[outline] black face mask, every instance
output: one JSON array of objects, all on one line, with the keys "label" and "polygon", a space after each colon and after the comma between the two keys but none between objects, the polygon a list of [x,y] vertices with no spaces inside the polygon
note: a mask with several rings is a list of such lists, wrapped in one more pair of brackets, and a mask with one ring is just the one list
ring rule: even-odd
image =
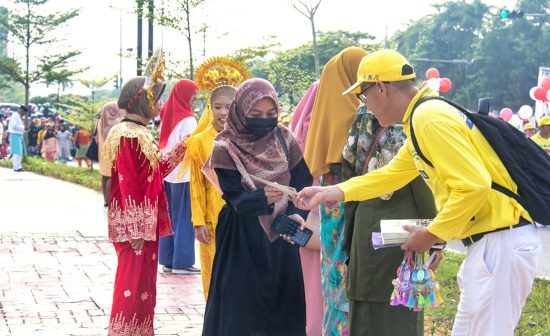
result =
[{"label": "black face mask", "polygon": [[250,133],[260,138],[266,136],[270,132],[277,126],[278,122],[278,118],[252,118],[246,117],[245,122],[245,126]]}]

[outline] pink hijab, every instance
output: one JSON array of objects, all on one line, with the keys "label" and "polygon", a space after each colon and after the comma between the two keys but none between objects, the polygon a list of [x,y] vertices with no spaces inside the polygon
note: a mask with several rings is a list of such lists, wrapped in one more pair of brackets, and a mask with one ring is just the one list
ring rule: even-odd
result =
[{"label": "pink hijab", "polygon": [[290,128],[299,144],[303,152],[304,149],[308,130],[315,99],[319,83],[319,81],[315,81],[309,88],[304,96],[297,105],[296,110],[294,114]]},{"label": "pink hijab", "polygon": [[[225,129],[216,136],[210,162],[210,169],[218,168],[236,170],[242,175],[241,182],[245,189],[253,191],[263,187],[262,183],[255,182],[251,179],[250,174],[266,180],[288,186],[290,182],[290,170],[299,163],[303,156],[298,144],[290,131],[285,126],[278,126],[265,136],[259,139],[248,131],[244,124],[246,116],[255,103],[264,98],[272,99],[276,107],[278,102],[276,92],[271,83],[263,79],[254,78],[246,81],[241,84],[231,105]],[[269,240],[273,241],[278,238],[278,234],[272,232],[270,226],[275,216],[285,211],[289,201],[284,197],[280,202],[275,203],[273,215],[259,216],[260,223]],[[276,133],[277,128],[285,140],[290,156],[288,161]]]}]

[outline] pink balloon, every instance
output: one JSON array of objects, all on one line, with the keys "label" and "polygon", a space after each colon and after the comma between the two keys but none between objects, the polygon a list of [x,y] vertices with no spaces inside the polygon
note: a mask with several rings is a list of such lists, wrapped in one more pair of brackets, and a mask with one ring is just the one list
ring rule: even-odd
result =
[{"label": "pink balloon", "polygon": [[488,114],[490,117],[497,118],[497,117],[493,112],[489,112]]},{"label": "pink balloon", "polygon": [[424,88],[427,84],[427,81],[423,81],[420,86],[420,88]]},{"label": "pink balloon", "polygon": [[442,78],[440,81],[440,92],[445,93],[451,90],[452,86],[452,83],[450,79],[448,78]]},{"label": "pink balloon", "polygon": [[541,83],[541,87],[542,87],[547,90],[550,90],[550,77],[546,77],[548,78],[544,78]]},{"label": "pink balloon", "polygon": [[547,90],[545,88],[541,87],[537,87],[534,92],[534,97],[538,100],[540,100],[545,101],[546,99]]},{"label": "pink balloon", "polygon": [[439,78],[440,76],[440,75],[439,71],[435,68],[429,68],[426,72],[426,79]]},{"label": "pink balloon", "polygon": [[513,115],[513,111],[509,108],[504,108],[500,110],[499,117],[505,121],[509,121],[512,117]]}]

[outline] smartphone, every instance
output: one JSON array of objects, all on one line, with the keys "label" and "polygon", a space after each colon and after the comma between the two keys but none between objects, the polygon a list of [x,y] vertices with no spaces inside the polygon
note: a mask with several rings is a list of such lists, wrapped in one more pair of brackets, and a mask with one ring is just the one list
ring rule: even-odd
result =
[{"label": "smartphone", "polygon": [[302,247],[306,246],[313,233],[310,229],[306,228],[304,230],[300,230],[301,224],[291,219],[285,214],[281,213],[275,217],[272,223],[271,228],[274,232],[287,235],[296,244]]}]

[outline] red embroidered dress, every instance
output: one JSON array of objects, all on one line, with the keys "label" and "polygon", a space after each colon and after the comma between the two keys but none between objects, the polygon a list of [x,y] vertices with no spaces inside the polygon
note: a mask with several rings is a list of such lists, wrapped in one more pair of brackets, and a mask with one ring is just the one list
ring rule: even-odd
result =
[{"label": "red embroidered dress", "polygon": [[[153,335],[153,322],[156,293],[158,238],[172,233],[167,201],[163,185],[163,179],[182,159],[186,148],[183,140],[163,158],[151,134],[145,126],[129,121],[125,121],[113,127],[104,143],[105,156],[112,165],[111,193],[109,203],[108,217],[109,237],[113,243],[118,257],[118,264],[114,287],[113,302],[108,332],[108,336],[146,336]],[[129,242],[133,239],[145,239],[142,250],[134,251]]]}]

